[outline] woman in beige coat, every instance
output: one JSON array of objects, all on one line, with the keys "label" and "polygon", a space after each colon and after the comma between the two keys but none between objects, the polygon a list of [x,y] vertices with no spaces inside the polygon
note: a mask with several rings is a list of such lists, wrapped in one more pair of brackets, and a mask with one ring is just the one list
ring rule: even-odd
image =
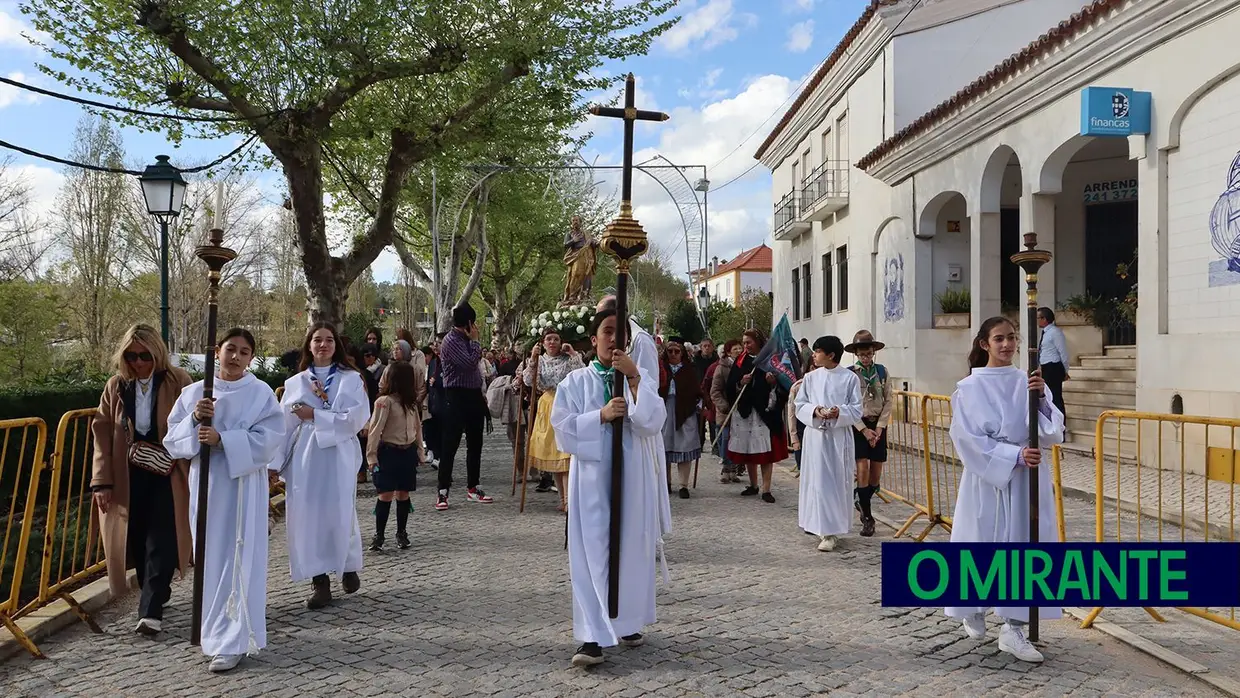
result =
[{"label": "woman in beige coat", "polygon": [[[166,475],[158,472],[169,459],[162,446],[170,411],[184,388],[193,382],[187,371],[169,365],[168,350],[156,331],[147,325],[135,325],[124,334],[114,357],[116,373],[106,384],[93,424],[94,457],[91,487],[99,511],[109,580],[113,596],[127,592],[126,569],[133,564],[140,589],[138,633],[150,636],[161,632],[163,609],[171,594],[170,583],[178,569],[183,577],[190,562],[192,550],[189,515],[188,462],[175,459]],[[144,442],[137,460],[147,464],[147,468],[130,462],[132,443]]]}]

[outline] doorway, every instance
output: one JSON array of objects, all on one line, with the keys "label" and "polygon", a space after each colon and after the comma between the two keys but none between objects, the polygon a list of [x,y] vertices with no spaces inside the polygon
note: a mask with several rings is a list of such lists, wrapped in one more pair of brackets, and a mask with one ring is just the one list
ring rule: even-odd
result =
[{"label": "doorway", "polygon": [[[1138,245],[1138,208],[1136,200],[1087,205],[1085,209],[1085,270],[1086,290],[1092,296],[1102,296],[1113,308],[1122,303],[1137,282],[1135,259]],[[1135,323],[1112,309],[1107,315],[1105,345],[1136,345]],[[1127,266],[1126,274],[1121,275],[1118,271],[1121,265]]]},{"label": "doorway", "polygon": [[1000,209],[1000,257],[1001,263],[1000,280],[1001,286],[1000,290],[1001,308],[1004,313],[1013,312],[1025,307],[1022,291],[1023,274],[1020,267],[1010,261],[1011,257],[1021,250],[1020,210],[1018,207]]}]

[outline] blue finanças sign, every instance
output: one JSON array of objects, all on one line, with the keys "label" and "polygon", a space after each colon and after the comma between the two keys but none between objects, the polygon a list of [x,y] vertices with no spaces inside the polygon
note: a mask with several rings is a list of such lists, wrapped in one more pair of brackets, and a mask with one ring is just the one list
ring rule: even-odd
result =
[{"label": "blue finan\u00e7as sign", "polygon": [[1153,607],[1168,606],[1225,607],[1240,605],[1240,543],[1045,543],[1035,544],[953,543],[917,544],[894,542],[882,544],[882,606],[908,607],[1135,606]]},{"label": "blue finan\u00e7as sign", "polygon": [[1081,95],[1081,123],[1080,134],[1087,136],[1103,136],[1124,137],[1132,135],[1148,134],[1150,130],[1151,112],[1151,94],[1147,92],[1140,92],[1127,88],[1091,87],[1083,88]]}]

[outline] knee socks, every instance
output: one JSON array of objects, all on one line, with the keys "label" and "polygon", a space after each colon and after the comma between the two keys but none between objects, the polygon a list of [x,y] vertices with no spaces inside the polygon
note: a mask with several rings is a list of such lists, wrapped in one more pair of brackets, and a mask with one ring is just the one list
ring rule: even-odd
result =
[{"label": "knee socks", "polygon": [[880,488],[877,486],[867,486],[865,487],[859,487],[855,489],[862,515],[867,520],[872,518],[871,507],[871,500],[874,494]]},{"label": "knee socks", "polygon": [[382,537],[385,535],[386,526],[389,516],[392,502],[386,501],[378,500],[375,507],[376,527],[377,536]]},{"label": "knee socks", "polygon": [[404,534],[406,531],[408,517],[412,509],[412,504],[410,500],[397,500],[397,527],[398,533]]}]

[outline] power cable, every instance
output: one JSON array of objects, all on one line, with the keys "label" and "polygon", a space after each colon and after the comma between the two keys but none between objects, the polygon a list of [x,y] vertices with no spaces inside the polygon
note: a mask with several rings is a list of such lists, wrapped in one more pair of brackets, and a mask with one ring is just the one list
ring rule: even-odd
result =
[{"label": "power cable", "polygon": [[[141,176],[142,172],[134,170],[78,162],[43,153],[0,140],[0,148],[11,150],[32,157],[50,162],[80,169],[108,173]],[[257,138],[256,134],[251,136],[238,147],[205,165],[179,170],[184,174],[192,174],[205,171],[215,167],[236,156],[253,143]]]},{"label": "power cable", "polygon": [[[46,96],[87,106],[147,117],[191,122],[214,123],[241,122],[251,120],[242,116],[232,116],[210,117],[173,114],[149,111],[96,101],[56,92],[28,84],[6,77],[0,76],[0,83]],[[290,110],[280,109],[259,115],[260,118],[276,115]]]}]

